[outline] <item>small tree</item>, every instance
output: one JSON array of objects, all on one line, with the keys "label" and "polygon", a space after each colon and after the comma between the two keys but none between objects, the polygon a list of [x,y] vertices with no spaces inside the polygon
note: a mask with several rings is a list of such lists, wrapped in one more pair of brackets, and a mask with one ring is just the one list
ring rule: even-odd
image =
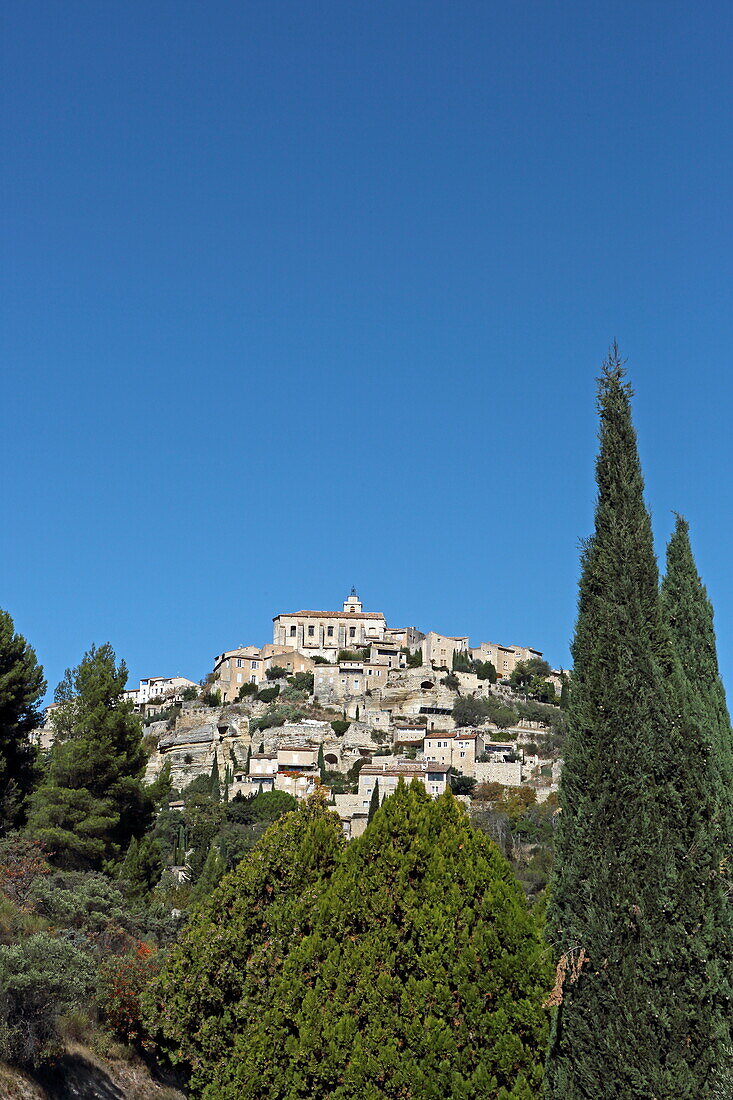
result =
[{"label": "small tree", "polygon": [[368,814],[367,825],[371,822],[380,805],[379,787],[378,780],[376,778],[374,788],[370,800]]}]

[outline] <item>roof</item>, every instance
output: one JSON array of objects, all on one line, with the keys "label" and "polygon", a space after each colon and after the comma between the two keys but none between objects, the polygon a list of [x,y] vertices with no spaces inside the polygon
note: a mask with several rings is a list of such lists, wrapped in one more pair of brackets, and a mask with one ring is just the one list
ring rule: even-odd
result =
[{"label": "roof", "polygon": [[281,613],[273,618],[273,622],[282,617],[330,618],[347,619],[380,619],[384,620],[386,616],[381,612],[344,612],[305,610],[287,613]]},{"label": "roof", "polygon": [[361,768],[359,775],[385,775],[410,777],[423,775],[427,772],[439,772],[446,773],[450,770],[448,765],[430,761],[405,764],[394,763],[382,766],[372,763]]},{"label": "roof", "polygon": [[448,738],[452,738],[456,737],[455,732],[451,731],[431,731],[425,733],[425,740],[438,738],[441,739]]}]

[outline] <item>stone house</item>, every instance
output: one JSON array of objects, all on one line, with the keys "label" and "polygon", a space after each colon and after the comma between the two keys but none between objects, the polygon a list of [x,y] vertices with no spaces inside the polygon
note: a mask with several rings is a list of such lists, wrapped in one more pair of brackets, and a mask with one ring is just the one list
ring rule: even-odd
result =
[{"label": "stone house", "polygon": [[316,665],[313,670],[314,680],[313,694],[321,704],[342,701],[353,697],[365,698],[367,694],[386,687],[388,680],[389,666],[385,664],[373,664],[366,661],[343,661],[337,665]]},{"label": "stone house", "polygon": [[222,654],[216,657],[213,671],[214,681],[212,688],[220,691],[222,704],[233,703],[237,698],[244,683],[251,683],[260,687],[267,683],[267,670],[272,667],[283,667],[289,676],[299,672],[311,672],[315,666],[310,657],[291,647],[280,647],[269,644],[259,649],[254,646],[242,647]]},{"label": "stone house", "polygon": [[437,797],[444,793],[449,783],[449,766],[438,762],[391,760],[377,758],[360,769],[358,794],[362,809],[368,810],[375,784],[379,786],[380,800],[394,793],[401,778],[408,784],[414,777],[421,781],[430,795]]},{"label": "stone house", "polygon": [[474,660],[489,661],[494,665],[499,680],[508,679],[518,663],[534,658],[542,658],[542,652],[529,647],[514,645],[505,646],[498,643],[485,642],[470,650],[470,655]]},{"label": "stone house", "polygon": [[422,647],[425,638],[425,634],[413,627],[406,628],[387,628],[385,631],[385,640],[393,643],[399,648],[407,648],[412,654]]},{"label": "stone house", "polygon": [[452,731],[432,731],[424,737],[423,754],[426,760],[434,760],[454,768],[461,774],[471,777],[475,775],[476,758],[484,752],[484,742],[482,734],[473,729],[460,729]]},{"label": "stone house", "polygon": [[132,701],[136,711],[144,712],[147,705],[153,701],[161,700],[161,705],[166,707],[182,701],[184,689],[192,687],[199,691],[199,684],[184,677],[178,676],[174,677],[151,677],[140,680],[139,689],[128,689],[123,692],[123,699]]},{"label": "stone house", "polygon": [[457,653],[464,653],[469,656],[469,637],[458,637],[444,636],[430,630],[426,635],[422,644],[423,664],[432,665],[438,668],[452,669],[453,656]]}]

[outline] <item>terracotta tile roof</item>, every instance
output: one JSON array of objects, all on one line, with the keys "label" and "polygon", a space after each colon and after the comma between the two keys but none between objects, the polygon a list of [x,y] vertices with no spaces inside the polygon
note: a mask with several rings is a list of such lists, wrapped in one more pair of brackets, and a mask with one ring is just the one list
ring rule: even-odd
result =
[{"label": "terracotta tile roof", "polygon": [[282,617],[293,618],[291,617],[322,618],[331,619],[335,618],[342,619],[385,619],[384,613],[380,612],[340,612],[305,610],[288,613],[281,613],[273,618],[273,621]]}]

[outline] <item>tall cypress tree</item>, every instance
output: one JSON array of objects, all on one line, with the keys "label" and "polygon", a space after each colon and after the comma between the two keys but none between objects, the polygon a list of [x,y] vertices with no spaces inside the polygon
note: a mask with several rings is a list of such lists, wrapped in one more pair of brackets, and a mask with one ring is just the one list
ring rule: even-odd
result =
[{"label": "tall cypress tree", "polygon": [[717,1032],[718,973],[698,924],[710,884],[694,872],[697,847],[702,840],[707,865],[710,838],[700,833],[701,816],[690,812],[705,783],[686,734],[682,703],[683,685],[662,615],[650,520],[643,500],[643,481],[630,410],[630,391],[614,345],[599,382],[600,448],[596,469],[598,488],[594,534],[584,547],[560,803],[554,882],[546,926],[560,958],[553,1000],[557,1005],[546,1070],[545,1095],[552,1100],[589,1100],[602,1097],[691,1100],[710,1096]]},{"label": "tall cypress tree", "polygon": [[678,516],[674,533],[668,545],[665,576],[661,588],[662,605],[666,623],[677,659],[687,687],[688,699],[698,710],[697,721],[702,721],[702,733],[706,740],[700,749],[713,755],[717,776],[716,794],[722,805],[718,815],[721,831],[721,840],[729,855],[733,856],[733,733],[723,685],[719,673],[712,607],[696,567],[689,539],[689,525],[683,517]]},{"label": "tall cypress tree", "polygon": [[370,800],[368,811],[367,825],[371,822],[380,805],[380,800],[378,780],[375,780],[375,785]]},{"label": "tall cypress tree", "polygon": [[46,689],[42,668],[37,662],[35,652],[22,636],[15,631],[13,620],[7,612],[0,610],[0,836],[10,829],[22,823],[26,798],[34,785],[36,752],[27,737],[39,721],[37,707]]}]

